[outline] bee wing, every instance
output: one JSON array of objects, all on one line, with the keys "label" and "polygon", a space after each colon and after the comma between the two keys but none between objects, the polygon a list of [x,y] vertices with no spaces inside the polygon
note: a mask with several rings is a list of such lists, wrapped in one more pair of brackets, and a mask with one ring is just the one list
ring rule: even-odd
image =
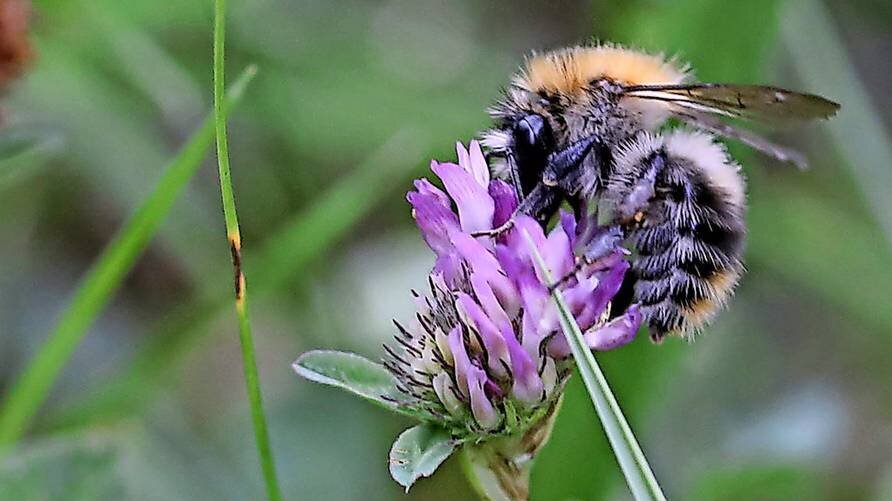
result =
[{"label": "bee wing", "polygon": [[776,87],[751,85],[699,83],[695,84],[663,85],[643,85],[629,86],[624,89],[624,94],[630,97],[663,101],[671,104],[673,108],[748,120],[770,126],[785,123],[829,118],[835,114],[840,106],[836,103],[816,95],[794,92]]},{"label": "bee wing", "polygon": [[769,156],[785,162],[791,162],[800,169],[806,169],[808,165],[805,156],[797,150],[779,145],[747,129],[735,127],[722,121],[716,117],[704,113],[681,111],[674,111],[674,116],[693,126],[712,133],[739,141]]},{"label": "bee wing", "polygon": [[768,127],[811,120],[825,119],[834,115],[840,106],[836,103],[815,95],[794,92],[776,87],[748,85],[700,83],[696,84],[664,85],[645,85],[629,86],[624,89],[624,94],[630,97],[666,102],[675,116],[692,125],[715,134],[734,139],[779,160],[791,162],[803,169],[807,164],[804,156],[795,150],[778,145],[751,131],[724,122],[718,117],[726,117],[746,120]]}]

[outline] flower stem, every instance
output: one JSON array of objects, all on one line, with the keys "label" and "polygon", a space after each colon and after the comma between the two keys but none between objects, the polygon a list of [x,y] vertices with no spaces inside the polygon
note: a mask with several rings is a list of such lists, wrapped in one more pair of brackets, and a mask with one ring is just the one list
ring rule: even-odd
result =
[{"label": "flower stem", "polygon": [[[132,214],[78,284],[76,291],[51,332],[16,382],[12,385],[0,407],[0,447],[14,444],[27,430],[30,421],[45,399],[54,382],[89,329],[104,308],[152,237],[184,187],[196,172],[214,138],[214,119],[209,115],[168,165],[152,191]],[[240,98],[254,74],[249,68],[232,85],[227,97],[226,110],[230,109]]]},{"label": "flower stem", "polygon": [[492,448],[487,445],[467,447],[461,452],[462,465],[469,482],[483,501],[526,501],[529,496],[529,471],[511,464],[510,460],[499,457]]},{"label": "flower stem", "polygon": [[[648,500],[665,501],[665,497],[659,485],[594,356],[586,344],[582,333],[560,291],[556,287],[552,289],[552,297],[558,309],[563,331],[571,347],[577,366],[630,490],[636,500]],[[529,235],[525,235],[538,269],[547,284],[555,282]]]},{"label": "flower stem", "polygon": [[480,444],[466,446],[462,451],[461,458],[465,473],[474,490],[485,500],[494,501],[525,501],[529,499],[529,479],[534,461],[538,453],[549,439],[562,398],[553,404],[545,416],[522,434],[496,439]]},{"label": "flower stem", "polygon": [[230,246],[234,271],[235,305],[239,320],[239,334],[243,360],[245,379],[251,410],[256,442],[266,487],[267,497],[272,501],[277,501],[281,499],[267,428],[262,402],[262,398],[247,305],[246,281],[241,262],[241,240],[230,172],[227,137],[227,125],[223,107],[225,19],[226,0],[215,0],[215,13],[213,55],[214,103],[219,176],[226,231]]}]

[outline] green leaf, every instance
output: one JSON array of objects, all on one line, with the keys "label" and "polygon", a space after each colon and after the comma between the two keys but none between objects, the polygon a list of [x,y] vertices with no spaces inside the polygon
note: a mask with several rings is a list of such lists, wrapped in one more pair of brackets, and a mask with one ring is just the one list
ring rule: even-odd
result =
[{"label": "green leaf", "polygon": [[450,435],[445,429],[429,424],[422,424],[411,428],[403,432],[394,443],[391,449],[389,461],[391,475],[397,483],[405,487],[407,492],[418,478],[431,476],[440,465],[451,455],[455,448],[455,444]]},{"label": "green leaf", "polygon": [[390,410],[402,412],[395,402],[403,397],[398,390],[393,376],[385,367],[356,354],[336,351],[316,350],[301,355],[293,365],[294,370],[301,376],[312,381],[344,389]]},{"label": "green leaf", "polygon": [[[551,292],[552,298],[558,309],[560,322],[565,336],[568,341],[580,375],[584,382],[612,449],[633,496],[637,500],[662,500],[666,499],[634,435],[593,354],[586,344],[583,334],[558,288],[554,287]],[[524,233],[538,271],[550,285],[556,283],[529,234]]]}]

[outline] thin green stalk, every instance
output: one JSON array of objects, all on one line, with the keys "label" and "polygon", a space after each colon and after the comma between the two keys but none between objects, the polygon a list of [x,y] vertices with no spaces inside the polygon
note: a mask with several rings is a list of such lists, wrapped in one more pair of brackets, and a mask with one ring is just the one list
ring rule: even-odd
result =
[{"label": "thin green stalk", "polygon": [[[320,195],[305,209],[294,215],[245,258],[252,272],[252,299],[271,294],[280,288],[282,284],[297,278],[321,255],[328,251],[345,237],[367,213],[402,184],[393,180],[406,178],[410,167],[426,150],[430,139],[412,129],[406,129],[397,133],[346,176]],[[194,349],[210,331],[208,324],[230,305],[229,294],[209,291],[205,298],[185,304],[173,311],[152,328],[146,342],[124,373],[91,389],[87,398],[56,415],[56,420],[49,424],[50,428],[81,426],[88,422],[115,419],[138,412],[139,408],[151,401],[155,390],[163,386],[183,358]]]},{"label": "thin green stalk", "polygon": [[481,499],[492,501],[524,501],[530,499],[530,475],[538,454],[549,441],[557,415],[563,401],[563,397],[553,403],[545,416],[521,434],[502,437],[479,444],[467,444],[462,448],[461,457],[464,472],[470,484]]},{"label": "thin green stalk", "polygon": [[[594,356],[586,344],[582,333],[560,292],[557,288],[552,288],[552,297],[558,309],[562,328],[569,343],[580,374],[587,389],[614,453],[629,487],[636,500],[653,500],[662,501],[666,499],[661,489]],[[528,234],[524,233],[539,271],[547,283],[555,283],[545,263]]]},{"label": "thin green stalk", "polygon": [[460,465],[471,488],[481,499],[486,500],[492,497],[489,493],[492,489],[485,485],[483,480],[476,469],[468,449],[463,449],[459,454]]},{"label": "thin green stalk", "polygon": [[215,0],[213,64],[215,122],[219,177],[226,231],[230,246],[234,271],[235,305],[239,320],[239,335],[242,352],[245,380],[250,403],[255,437],[267,492],[268,500],[277,501],[281,499],[262,402],[262,398],[247,305],[246,279],[241,264],[241,241],[237,213],[231,180],[227,138],[227,125],[224,107],[224,76],[225,0]]},{"label": "thin green stalk", "polygon": [[[80,283],[71,301],[47,339],[8,393],[0,410],[0,447],[15,443],[26,430],[33,416],[46,397],[53,383],[92,324],[119,286],[122,280],[143,250],[187,182],[193,177],[214,137],[214,125],[212,117],[208,117],[166,168],[155,188],[137,209],[106,248]],[[249,67],[231,88],[225,108],[220,110],[224,115],[242,95],[254,72]]]}]

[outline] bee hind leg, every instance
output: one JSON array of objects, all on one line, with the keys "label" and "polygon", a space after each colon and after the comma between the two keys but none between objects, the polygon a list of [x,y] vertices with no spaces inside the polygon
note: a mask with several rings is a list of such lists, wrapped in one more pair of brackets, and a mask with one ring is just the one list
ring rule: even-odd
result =
[{"label": "bee hind leg", "polygon": [[[614,224],[604,227],[599,227],[591,219],[577,213],[581,220],[589,225],[578,235],[575,252],[578,256],[576,265],[572,271],[552,285],[552,289],[565,283],[574,277],[585,266],[608,266],[609,260],[627,236],[628,231],[641,223],[655,195],[655,186],[656,178],[665,166],[666,156],[661,151],[649,158],[641,176],[628,188],[626,193],[611,209],[611,219]],[[622,286],[627,289],[634,286],[634,277],[627,277]],[[624,311],[628,304],[616,310]]]},{"label": "bee hind leg", "polygon": [[601,271],[613,266],[617,248],[625,238],[625,233],[620,225],[597,228],[593,236],[589,237],[585,243],[573,269],[549,287],[550,291],[565,284],[572,279],[585,267],[592,267],[594,271]]}]

